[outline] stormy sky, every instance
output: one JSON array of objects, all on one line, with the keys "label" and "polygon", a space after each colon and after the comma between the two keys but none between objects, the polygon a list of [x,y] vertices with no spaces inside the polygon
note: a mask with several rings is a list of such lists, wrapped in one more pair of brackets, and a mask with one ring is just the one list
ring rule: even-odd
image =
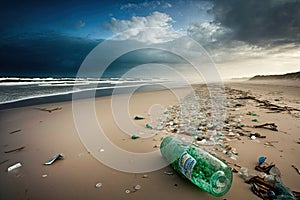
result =
[{"label": "stormy sky", "polygon": [[[180,42],[183,37],[189,37],[202,46],[204,51],[210,56],[222,78],[249,76],[260,74],[275,74],[298,71],[300,70],[300,0],[204,0],[188,0],[170,1],[166,0],[148,1],[38,1],[31,0],[27,1],[7,0],[1,3],[0,12],[0,38],[1,59],[0,76],[75,76],[83,61],[95,47],[105,41],[114,40],[125,46],[130,46],[133,41],[141,44],[146,43],[151,47],[170,48],[181,48],[198,57],[188,45]],[[142,50],[133,52],[116,59],[112,64],[112,69],[123,71],[133,66],[151,63],[159,63],[171,66],[179,66],[184,72],[184,65],[187,71],[190,66],[184,59],[177,55],[159,50],[150,49],[149,51]],[[103,56],[111,54],[115,49],[108,49],[102,52]]]}]

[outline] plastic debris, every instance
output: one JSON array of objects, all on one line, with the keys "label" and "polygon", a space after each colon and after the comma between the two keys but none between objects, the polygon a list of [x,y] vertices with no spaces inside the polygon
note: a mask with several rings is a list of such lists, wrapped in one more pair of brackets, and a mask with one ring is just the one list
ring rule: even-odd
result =
[{"label": "plastic debris", "polygon": [[126,195],[127,194],[131,193],[131,190],[127,189],[125,191]]},{"label": "plastic debris", "polygon": [[249,111],[247,114],[247,115],[256,116],[258,115],[254,113]]},{"label": "plastic debris", "polygon": [[43,173],[42,178],[45,178],[49,175],[45,174],[44,174]]},{"label": "plastic debris", "polygon": [[22,166],[22,164],[21,163],[17,163],[13,165],[9,167],[8,167],[7,171],[9,172],[18,168]]},{"label": "plastic debris", "polygon": [[146,126],[146,128],[152,129],[152,128],[151,124],[148,123],[144,126]]},{"label": "plastic debris", "polygon": [[134,120],[142,120],[146,118],[142,116],[138,116],[138,115],[134,117]]},{"label": "plastic debris", "polygon": [[134,134],[130,137],[133,139],[138,139],[140,137]]},{"label": "plastic debris", "polygon": [[164,174],[168,175],[172,175],[175,174],[171,171],[165,171]]},{"label": "plastic debris", "polygon": [[251,122],[258,122],[258,119],[256,118],[251,120],[253,121]]},{"label": "plastic debris", "polygon": [[100,182],[95,185],[96,188],[100,188],[102,186],[102,182],[101,184]]},{"label": "plastic debris", "polygon": [[262,156],[258,158],[258,161],[259,165],[260,165],[265,162],[265,161],[267,158],[263,156]]},{"label": "plastic debris", "polygon": [[52,158],[43,164],[46,165],[50,165],[54,163],[55,161],[59,160],[64,159],[64,156],[62,154],[58,154],[56,155]]},{"label": "plastic debris", "polygon": [[276,199],[276,195],[274,191],[273,190],[269,190],[267,194],[270,199]]},{"label": "plastic debris", "polygon": [[249,176],[248,169],[244,167],[241,167],[239,173],[241,177],[245,180],[248,179]]},{"label": "plastic debris", "polygon": [[[171,165],[174,170],[183,175],[200,188],[209,193],[213,195],[218,197],[222,196],[227,193],[231,186],[232,182],[232,174],[231,170],[227,164],[203,149],[197,147],[177,138],[174,136],[170,136],[163,139],[161,146],[161,153]],[[198,165],[195,163],[202,163]],[[176,159],[174,162],[174,157]],[[190,167],[188,169],[187,165]]]},{"label": "plastic debris", "polygon": [[141,185],[135,185],[134,188],[134,190],[140,190],[141,189]]},{"label": "plastic debris", "polygon": [[143,178],[148,178],[148,175],[146,174],[141,177]]},{"label": "plastic debris", "polygon": [[250,138],[253,140],[257,139],[256,138],[255,134],[254,136],[253,134]]},{"label": "plastic debris", "polygon": [[105,150],[101,148],[100,150],[99,148],[99,152],[104,152]]}]

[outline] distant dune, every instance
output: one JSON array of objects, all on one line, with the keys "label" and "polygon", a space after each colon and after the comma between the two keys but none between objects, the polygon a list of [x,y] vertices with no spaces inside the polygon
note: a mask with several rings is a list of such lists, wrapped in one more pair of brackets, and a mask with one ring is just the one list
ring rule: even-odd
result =
[{"label": "distant dune", "polygon": [[265,80],[300,80],[300,71],[298,72],[290,73],[279,75],[258,75],[253,77],[249,79],[250,81]]}]

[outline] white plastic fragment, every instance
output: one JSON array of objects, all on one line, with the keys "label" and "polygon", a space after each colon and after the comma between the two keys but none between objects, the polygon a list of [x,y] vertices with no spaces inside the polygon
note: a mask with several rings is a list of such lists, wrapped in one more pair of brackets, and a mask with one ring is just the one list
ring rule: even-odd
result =
[{"label": "white plastic fragment", "polygon": [[135,185],[134,188],[136,190],[140,190],[141,189],[141,185]]},{"label": "white plastic fragment", "polygon": [[43,173],[42,178],[45,178],[49,175],[45,174],[44,174]]},{"label": "white plastic fragment", "polygon": [[17,163],[13,165],[9,167],[8,167],[7,171],[9,172],[22,166],[22,164],[21,163]]},{"label": "white plastic fragment", "polygon": [[101,184],[100,182],[95,185],[96,188],[100,188],[102,186],[102,182]]}]

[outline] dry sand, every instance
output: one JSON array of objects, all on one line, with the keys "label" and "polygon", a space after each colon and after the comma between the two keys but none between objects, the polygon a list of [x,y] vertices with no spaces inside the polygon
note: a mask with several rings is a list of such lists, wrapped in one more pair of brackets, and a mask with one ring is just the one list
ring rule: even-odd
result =
[{"label": "dry sand", "polygon": [[[121,172],[106,166],[96,159],[92,155],[84,146],[79,137],[74,123],[71,102],[57,103],[10,109],[0,111],[0,127],[1,131],[0,150],[0,199],[156,199],[256,199],[260,199],[251,192],[250,187],[238,174],[234,174],[233,184],[229,192],[224,196],[220,198],[213,197],[195,186],[175,173],[167,176],[164,172],[173,170],[168,166],[159,170],[147,173],[130,173]],[[254,131],[266,136],[268,138],[252,140],[246,137],[241,137],[241,140],[233,140],[228,143],[237,149],[238,154],[237,161],[220,154],[227,160],[248,168],[251,173],[255,173],[254,168],[260,155],[267,156],[267,161],[275,163],[282,173],[282,180],[284,184],[293,190],[300,191],[300,175],[291,167],[292,163],[300,169],[299,149],[299,133],[300,127],[299,118],[286,112],[276,113],[268,113],[268,110],[257,107],[255,102],[248,100],[246,105],[238,109],[229,110],[227,114],[240,115],[243,124],[251,126],[258,123],[250,121],[254,118],[245,114],[250,111],[258,114],[259,123],[272,122],[278,124],[279,132],[262,129],[256,129]],[[96,109],[96,115],[101,126],[109,139],[116,145],[123,149],[137,153],[153,151],[158,151],[161,135],[156,135],[147,139],[141,138],[134,140],[127,134],[122,131],[115,122],[111,110],[111,102],[110,97],[102,97],[96,99],[95,105]],[[139,121],[130,121],[138,126],[127,131],[146,131],[145,124],[151,120],[149,113],[154,106],[158,104],[165,107],[179,103],[176,97],[171,91],[160,91],[135,93],[129,101],[129,116],[141,115],[147,118]],[[246,90],[250,90],[266,98],[281,99],[278,103],[289,104],[299,107],[299,87],[244,84],[234,83],[230,87]],[[57,153],[62,153],[66,159],[57,161],[52,165],[46,166],[42,164]],[[19,162],[23,163],[21,167],[10,172],[6,171],[9,166]],[[133,193],[126,194],[125,189],[131,189],[136,185],[140,185],[141,189]],[[62,107],[62,109],[51,112],[43,111],[36,108],[55,108]],[[24,150],[8,153],[3,152],[22,146],[26,146]],[[273,148],[263,144],[268,141],[278,141]],[[86,116],[86,125],[88,130],[90,116]],[[83,106],[90,100],[80,100]],[[103,183],[99,189],[95,187],[96,183]],[[11,134],[11,131],[22,130]],[[124,94],[117,97],[124,98]],[[105,148],[103,153],[108,153]],[[249,130],[255,129],[248,127]]]}]

